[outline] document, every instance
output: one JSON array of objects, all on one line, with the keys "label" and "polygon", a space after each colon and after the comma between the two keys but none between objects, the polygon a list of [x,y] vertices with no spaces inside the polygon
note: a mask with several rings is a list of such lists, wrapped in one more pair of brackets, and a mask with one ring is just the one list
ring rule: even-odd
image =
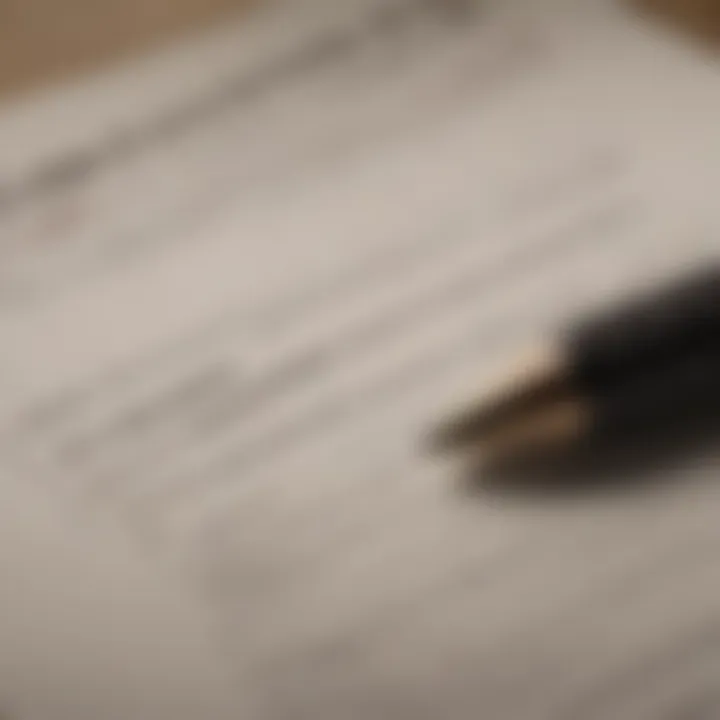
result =
[{"label": "document", "polygon": [[0,111],[0,425],[3,525],[0,701],[10,716],[78,720],[242,717],[251,720],[405,718],[513,720],[711,718],[719,713],[718,509],[708,460],[662,471],[682,481],[630,496],[571,502],[506,498],[463,491],[456,467],[429,456],[421,440],[453,403],[479,391],[510,353],[573,316],[627,290],[718,254],[719,76],[708,60],[606,2],[549,2],[542,13],[534,5],[388,0],[362,3],[271,3],[250,19],[100,77],[6,105]]}]

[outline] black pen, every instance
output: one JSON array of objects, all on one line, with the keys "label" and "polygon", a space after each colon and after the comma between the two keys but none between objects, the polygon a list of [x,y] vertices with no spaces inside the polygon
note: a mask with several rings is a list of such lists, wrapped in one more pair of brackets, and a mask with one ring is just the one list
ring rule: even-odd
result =
[{"label": "black pen", "polygon": [[432,447],[445,452],[467,451],[490,464],[502,464],[516,459],[560,451],[579,443],[624,442],[648,438],[703,415],[720,414],[720,267],[713,267],[620,305],[599,316],[580,321],[556,337],[504,383],[491,390],[491,397],[469,403],[468,407],[448,419],[432,436]]}]

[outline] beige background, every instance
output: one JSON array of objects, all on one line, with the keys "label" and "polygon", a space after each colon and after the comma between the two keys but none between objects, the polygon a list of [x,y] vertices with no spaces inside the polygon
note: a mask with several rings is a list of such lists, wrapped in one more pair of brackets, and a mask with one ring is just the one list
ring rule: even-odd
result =
[{"label": "beige background", "polygon": [[86,69],[185,32],[195,26],[208,22],[247,4],[246,0],[0,0],[0,94],[10,93],[63,77],[70,73]]}]

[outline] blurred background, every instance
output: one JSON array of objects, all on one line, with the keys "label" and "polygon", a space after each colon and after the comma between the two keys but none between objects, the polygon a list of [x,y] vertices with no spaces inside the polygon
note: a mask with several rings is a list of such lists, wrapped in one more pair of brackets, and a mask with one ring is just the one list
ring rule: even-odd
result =
[{"label": "blurred background", "polygon": [[[141,622],[138,600],[157,582],[202,626],[205,649],[230,678],[231,717],[274,720],[436,720],[709,720],[720,717],[717,448],[615,473],[615,484],[633,486],[641,474],[671,479],[658,491],[597,498],[518,498],[473,491],[421,447],[421,439],[448,405],[477,391],[517,346],[639,286],[717,258],[720,100],[715,42],[720,33],[720,1],[688,0],[0,0],[0,436],[9,471],[49,498],[103,573],[83,613],[39,549],[34,567],[55,585],[19,582],[26,573],[24,543],[4,542],[5,587],[21,587],[0,611],[0,643],[6,690],[30,716],[66,720],[220,718],[199,701],[209,665],[179,662],[196,651],[153,639],[162,611]],[[131,577],[108,547],[111,528],[151,572]],[[64,652],[82,637],[82,652]]]}]

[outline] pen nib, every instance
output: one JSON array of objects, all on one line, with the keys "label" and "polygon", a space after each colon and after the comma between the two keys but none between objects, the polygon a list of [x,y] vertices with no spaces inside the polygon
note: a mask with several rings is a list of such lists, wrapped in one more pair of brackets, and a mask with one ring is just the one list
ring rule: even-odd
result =
[{"label": "pen nib", "polygon": [[514,424],[517,419],[542,408],[563,395],[567,391],[566,364],[563,357],[555,351],[544,350],[523,357],[513,370],[503,372],[503,379],[489,385],[489,393],[472,405],[454,414],[430,435],[428,446],[432,452],[441,454],[456,451],[475,444],[503,429]]}]

